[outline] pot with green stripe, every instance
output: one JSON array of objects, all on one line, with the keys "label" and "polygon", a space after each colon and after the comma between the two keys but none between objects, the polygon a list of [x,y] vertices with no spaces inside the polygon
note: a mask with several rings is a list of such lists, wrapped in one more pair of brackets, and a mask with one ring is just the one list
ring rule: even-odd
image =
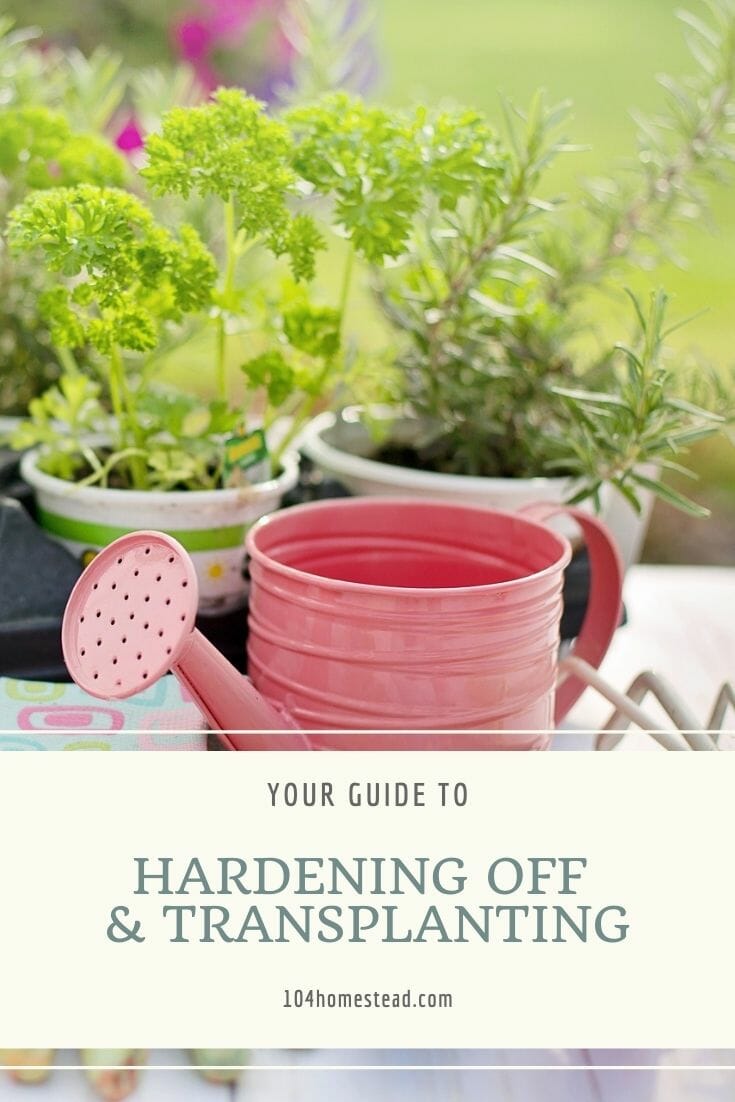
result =
[{"label": "pot with green stripe", "polygon": [[38,451],[26,453],[21,462],[22,475],[35,492],[39,524],[85,562],[99,550],[121,535],[140,529],[160,530],[176,538],[191,555],[198,575],[200,613],[207,614],[226,612],[245,604],[248,585],[243,575],[245,537],[249,526],[262,516],[279,508],[283,495],[296,484],[298,477],[298,459],[292,453],[282,456],[280,476],[268,481],[238,488],[197,491],[139,491],[82,486],[46,474],[38,466]]}]

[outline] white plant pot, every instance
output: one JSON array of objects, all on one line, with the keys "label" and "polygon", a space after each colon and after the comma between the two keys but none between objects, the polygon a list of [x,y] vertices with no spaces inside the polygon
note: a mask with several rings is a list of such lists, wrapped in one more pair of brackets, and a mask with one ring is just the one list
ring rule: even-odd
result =
[{"label": "white plant pot", "polygon": [[[329,411],[319,415],[308,424],[299,442],[302,452],[323,471],[341,482],[353,493],[359,495],[415,496],[437,498],[513,511],[536,501],[563,502],[570,497],[572,484],[566,478],[493,478],[440,473],[404,467],[378,461],[370,457],[375,448],[374,440],[362,419],[360,407],[348,407],[339,416]],[[602,487],[602,519],[608,524],[621,550],[626,568],[636,559],[642,545],[652,502],[650,494],[644,506],[643,517],[638,517],[625,500],[610,487]],[[395,411],[379,406],[370,416],[392,421],[399,435],[410,436],[411,418],[396,418]],[[554,525],[571,538],[576,538],[575,527],[563,519]],[[592,503],[583,503],[582,507],[592,511]]]},{"label": "white plant pot", "polygon": [[[632,506],[621,494],[614,490],[607,495],[602,512],[602,518],[616,539],[626,569],[639,561],[648,529],[655,500],[653,491],[638,488],[637,495],[642,508],[640,514],[636,513]],[[654,465],[645,465],[641,472],[649,477],[656,478],[661,471]]]},{"label": "white plant pot", "polygon": [[139,491],[80,486],[46,474],[38,468],[38,450],[24,454],[21,464],[21,474],[35,492],[39,523],[46,531],[83,560],[122,535],[135,530],[148,529],[163,531],[177,539],[190,554],[195,566],[199,587],[199,611],[205,615],[226,612],[245,604],[247,585],[242,573],[247,529],[260,517],[279,508],[283,496],[298,481],[298,459],[293,453],[282,456],[282,473],[275,479],[241,488],[204,491]]}]

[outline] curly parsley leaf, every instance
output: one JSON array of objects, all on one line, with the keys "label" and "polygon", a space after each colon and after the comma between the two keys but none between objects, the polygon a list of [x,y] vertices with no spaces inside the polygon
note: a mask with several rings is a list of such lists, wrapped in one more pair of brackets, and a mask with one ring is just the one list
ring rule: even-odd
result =
[{"label": "curly parsley leaf", "polygon": [[216,273],[213,259],[192,227],[183,226],[179,238],[156,224],[150,211],[136,197],[120,190],[83,184],[72,188],[56,188],[33,193],[9,215],[9,241],[12,250],[18,253],[40,251],[49,270],[74,279],[73,285],[65,281],[41,298],[41,309],[53,331],[54,340],[62,346],[76,347],[86,342],[107,355],[114,346],[143,352],[156,346],[164,322],[179,321],[184,313],[208,307]]},{"label": "curly parsley leaf", "polygon": [[42,189],[86,183],[115,186],[123,186],[127,175],[125,158],[104,138],[94,133],[74,133],[64,113],[41,106],[21,106],[0,110],[0,170],[17,192],[27,189]]},{"label": "curly parsley leaf", "polygon": [[274,256],[289,254],[295,278],[312,278],[314,253],[324,244],[312,220],[307,215],[293,216],[289,204],[297,189],[297,176],[292,166],[293,142],[286,124],[268,116],[261,102],[238,89],[222,88],[216,92],[211,102],[197,107],[176,108],[164,113],[160,133],[151,134],[146,141],[147,165],[141,173],[154,193],[160,195],[177,194],[186,199],[193,193],[203,196],[216,196],[226,203],[234,203],[236,227],[247,241],[262,240]]}]

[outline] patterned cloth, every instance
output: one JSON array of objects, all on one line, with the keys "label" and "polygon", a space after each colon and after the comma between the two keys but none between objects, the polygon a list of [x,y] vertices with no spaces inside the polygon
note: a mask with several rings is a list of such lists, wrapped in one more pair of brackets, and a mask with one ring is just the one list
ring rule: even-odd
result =
[{"label": "patterned cloth", "polygon": [[205,720],[174,676],[168,675],[144,691],[124,701],[108,702],[95,699],[73,684],[60,684],[0,678],[0,750],[206,750]]}]

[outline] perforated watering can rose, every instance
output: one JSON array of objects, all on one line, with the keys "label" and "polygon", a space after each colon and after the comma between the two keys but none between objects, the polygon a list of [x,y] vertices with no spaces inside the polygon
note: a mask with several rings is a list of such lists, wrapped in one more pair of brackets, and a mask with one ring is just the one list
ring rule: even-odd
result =
[{"label": "perforated watering can rose", "polygon": [[[227,661],[194,626],[197,609],[197,577],[191,558],[177,541],[159,532],[136,532],[120,538],[98,555],[82,575],[69,598],[62,629],[62,646],[67,667],[75,682],[92,695],[109,700],[124,699],[144,690],[172,669],[215,729],[225,730],[249,725],[268,730],[287,723]],[[293,748],[309,748],[302,734],[294,731]]]}]

